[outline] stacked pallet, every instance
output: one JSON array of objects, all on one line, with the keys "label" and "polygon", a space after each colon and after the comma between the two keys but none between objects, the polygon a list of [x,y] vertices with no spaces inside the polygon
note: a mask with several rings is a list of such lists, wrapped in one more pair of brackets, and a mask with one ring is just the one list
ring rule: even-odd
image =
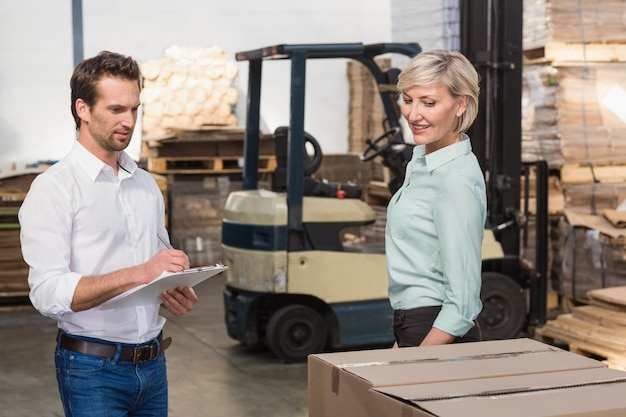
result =
[{"label": "stacked pallet", "polygon": [[542,327],[536,330],[537,336],[552,344],[564,344],[573,352],[603,360],[610,368],[622,370],[626,370],[626,286],[592,290],[588,292],[588,304],[573,307],[570,312],[557,316],[555,320],[550,320]]},{"label": "stacked pallet", "polygon": [[27,280],[28,276],[28,265],[23,261],[20,243],[20,228],[18,220],[18,211],[36,175],[43,172],[43,168],[29,168],[22,170],[15,170],[0,174],[0,302],[17,297],[25,297],[28,293],[29,289]]},{"label": "stacked pallet", "polygon": [[[168,219],[171,242],[177,247],[186,251],[193,266],[199,266],[222,261],[221,256],[221,224],[225,201],[231,191],[242,189],[242,183],[244,144],[245,129],[235,127],[205,126],[200,128],[167,128],[158,134],[144,135],[141,150],[141,156],[150,172],[165,179],[167,183]],[[260,140],[259,173],[270,173],[275,169],[276,163],[273,135],[262,134]]]},{"label": "stacked pallet", "polygon": [[[189,174],[209,174],[214,175],[235,174],[243,172],[242,159],[244,151],[244,141],[245,129],[234,127],[206,126],[201,128],[183,127],[165,129],[163,133],[144,136],[142,143],[142,158],[146,161],[148,170],[162,175]],[[276,166],[276,159],[274,153],[274,141],[272,135],[262,134],[260,138],[259,159],[259,172],[272,172]]]}]

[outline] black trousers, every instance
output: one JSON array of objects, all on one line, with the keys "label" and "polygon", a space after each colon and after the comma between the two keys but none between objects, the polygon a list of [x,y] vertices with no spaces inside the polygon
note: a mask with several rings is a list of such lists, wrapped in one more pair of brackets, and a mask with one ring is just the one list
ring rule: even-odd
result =
[{"label": "black trousers", "polygon": [[[429,307],[423,307],[406,310],[394,310],[393,329],[395,339],[399,347],[419,346],[431,329],[434,322],[441,309],[441,306],[433,306]],[[482,339],[480,328],[476,321],[474,327],[469,330],[463,337],[457,337],[452,343],[459,343],[481,341]]]}]

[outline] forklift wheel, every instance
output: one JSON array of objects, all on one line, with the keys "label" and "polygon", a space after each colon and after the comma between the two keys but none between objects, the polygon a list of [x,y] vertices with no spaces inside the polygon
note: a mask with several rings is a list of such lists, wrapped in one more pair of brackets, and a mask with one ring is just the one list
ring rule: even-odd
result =
[{"label": "forklift wheel", "polygon": [[483,340],[499,340],[517,337],[522,329],[526,319],[526,305],[522,288],[511,278],[505,275],[494,272],[486,272],[482,274],[482,280],[481,299],[483,303],[483,309],[478,318]]},{"label": "forklift wheel", "polygon": [[287,362],[299,362],[305,360],[309,354],[319,352],[325,347],[327,331],[324,320],[321,315],[314,310],[306,306],[300,305],[290,305],[282,308],[275,312],[270,319],[267,327],[266,338],[266,342],[270,350],[277,356]]}]

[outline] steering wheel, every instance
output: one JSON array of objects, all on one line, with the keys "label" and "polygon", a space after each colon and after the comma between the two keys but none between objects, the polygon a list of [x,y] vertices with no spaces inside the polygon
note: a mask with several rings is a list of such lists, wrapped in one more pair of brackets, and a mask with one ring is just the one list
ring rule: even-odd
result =
[{"label": "steering wheel", "polygon": [[374,140],[367,139],[365,142],[367,146],[363,151],[360,158],[362,162],[367,162],[382,154],[386,153],[392,144],[402,143],[401,136],[400,137],[400,141],[394,139],[400,135],[401,135],[401,131],[400,127],[395,127],[390,129]]}]

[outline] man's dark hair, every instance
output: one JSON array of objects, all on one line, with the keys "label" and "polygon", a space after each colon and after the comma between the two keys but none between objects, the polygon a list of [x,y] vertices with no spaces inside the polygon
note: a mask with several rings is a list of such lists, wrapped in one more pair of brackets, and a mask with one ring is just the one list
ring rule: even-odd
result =
[{"label": "man's dark hair", "polygon": [[80,129],[81,121],[77,114],[75,106],[76,100],[80,98],[90,107],[94,105],[97,99],[97,83],[104,76],[110,76],[132,81],[136,81],[141,88],[140,70],[138,63],[131,57],[108,51],[101,51],[97,56],[81,61],[76,67],[70,81],[71,93],[71,111],[76,124],[76,129]]}]

